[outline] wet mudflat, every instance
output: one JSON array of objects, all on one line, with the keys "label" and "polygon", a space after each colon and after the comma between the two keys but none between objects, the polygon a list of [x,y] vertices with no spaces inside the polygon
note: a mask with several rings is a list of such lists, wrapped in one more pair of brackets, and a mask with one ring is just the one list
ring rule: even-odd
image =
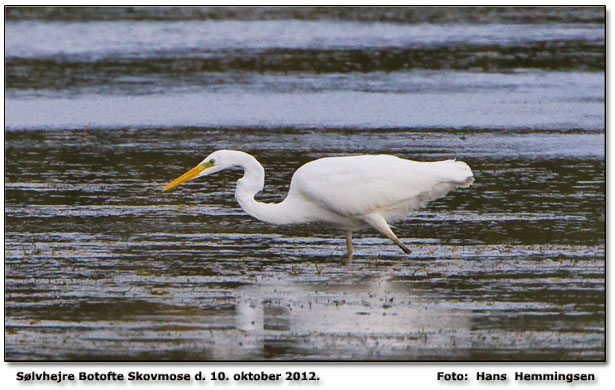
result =
[{"label": "wet mudflat", "polygon": [[[599,359],[604,345],[604,161],[596,158],[517,158],[492,149],[493,157],[471,157],[474,146],[489,155],[488,145],[475,145],[474,138],[489,138],[486,134],[446,137],[464,144],[457,152],[475,169],[476,183],[471,188],[454,192],[396,226],[398,234],[414,251],[408,256],[372,231],[359,234],[353,263],[346,262],[342,234],[321,224],[276,228],[249,218],[236,204],[231,193],[239,172],[222,173],[168,194],[159,192],[164,183],[201,159],[193,154],[204,135],[204,152],[247,133],[256,138],[249,151],[258,156],[268,172],[264,201],[280,201],[294,169],[315,156],[361,152],[368,141],[372,147],[398,136],[439,139],[443,131],[429,133],[394,130],[376,132],[280,131],[199,129],[91,131],[7,132],[7,159],[5,260],[8,356],[15,359],[471,359]],[[310,144],[310,151],[297,151],[293,145],[303,137],[324,139],[321,145]],[[427,150],[406,155],[431,161],[439,156]],[[564,140],[574,135],[548,134],[549,138]],[[400,153],[383,147],[369,152]],[[160,145],[177,145],[171,151]]]},{"label": "wet mudflat", "polygon": [[[374,12],[334,21],[287,14],[265,23],[225,14],[226,22],[203,20],[153,22],[151,17],[117,26],[77,14],[82,20],[56,20],[49,15],[7,22],[7,86],[5,146],[5,359],[12,360],[598,360],[605,359],[605,199],[603,23],[591,12],[556,15],[557,20],[535,20],[517,11],[517,24],[529,23],[536,29],[505,25],[495,11],[489,24],[470,24],[465,14],[447,14],[427,25],[388,19]],[[346,262],[343,234],[325,225],[270,226],[245,215],[232,196],[240,171],[225,172],[186,184],[170,193],[160,193],[161,187],[218,148],[241,149],[254,155],[266,169],[266,185],[258,200],[273,202],[283,200],[293,172],[305,162],[325,156],[382,152],[416,160],[459,158],[474,168],[475,185],[453,192],[395,225],[396,234],[413,250],[409,256],[371,230],[356,234],[354,260]],[[41,40],[77,28],[87,46],[40,44]],[[458,34],[449,34],[437,23],[456,18]],[[234,40],[217,39],[237,30]]]}]

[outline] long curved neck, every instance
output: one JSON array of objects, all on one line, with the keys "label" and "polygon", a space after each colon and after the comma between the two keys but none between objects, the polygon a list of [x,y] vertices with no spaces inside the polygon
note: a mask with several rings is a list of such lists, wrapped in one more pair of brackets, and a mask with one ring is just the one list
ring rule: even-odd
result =
[{"label": "long curved neck", "polygon": [[244,176],[238,180],[236,189],[235,196],[240,206],[246,213],[259,220],[274,224],[283,224],[294,223],[292,210],[289,210],[288,204],[284,202],[278,203],[266,203],[255,201],[254,196],[263,189],[264,185],[265,173],[264,169],[260,163],[251,155],[241,152],[237,152],[236,159],[236,165],[242,168],[244,172]]}]

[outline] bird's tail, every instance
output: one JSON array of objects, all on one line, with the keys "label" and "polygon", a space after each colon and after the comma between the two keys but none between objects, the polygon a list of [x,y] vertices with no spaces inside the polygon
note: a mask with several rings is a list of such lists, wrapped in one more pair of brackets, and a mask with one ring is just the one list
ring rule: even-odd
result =
[{"label": "bird's tail", "polygon": [[445,176],[444,180],[453,182],[459,187],[469,187],[474,181],[474,177],[473,173],[471,169],[465,162],[453,160],[448,160],[439,162],[442,166],[440,167],[439,172]]},{"label": "bird's tail", "polygon": [[465,187],[469,187],[474,181],[474,176],[472,171],[470,167],[465,162],[459,161],[455,161],[456,166],[459,171],[461,177],[465,179],[460,183],[460,187],[465,188]]}]

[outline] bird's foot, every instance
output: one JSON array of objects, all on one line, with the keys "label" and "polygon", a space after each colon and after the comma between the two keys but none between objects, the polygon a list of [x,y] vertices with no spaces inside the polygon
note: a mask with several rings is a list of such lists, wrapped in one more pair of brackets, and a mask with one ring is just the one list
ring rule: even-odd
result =
[{"label": "bird's foot", "polygon": [[404,253],[409,254],[411,253],[411,251],[407,246],[397,239],[398,240],[394,240],[395,244],[397,244],[398,247],[401,248]]}]

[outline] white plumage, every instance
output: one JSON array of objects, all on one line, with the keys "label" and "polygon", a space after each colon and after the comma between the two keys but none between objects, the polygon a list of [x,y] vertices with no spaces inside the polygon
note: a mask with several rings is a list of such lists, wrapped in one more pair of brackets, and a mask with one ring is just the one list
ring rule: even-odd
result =
[{"label": "white plumage", "polygon": [[410,252],[391,230],[388,223],[405,217],[412,212],[458,187],[468,187],[473,181],[473,174],[469,166],[463,162],[452,160],[433,162],[419,162],[388,155],[369,155],[322,158],[305,164],[294,173],[286,199],[280,203],[272,204],[255,201],[254,197],[264,187],[264,169],[253,156],[240,151],[220,150],[211,154],[194,168],[170,183],[162,190],[165,191],[193,178],[206,175],[235,166],[244,169],[244,175],[238,182],[235,194],[240,205],[248,214],[262,221],[277,224],[320,222],[332,224],[346,232],[348,255],[352,254],[352,231],[370,226],[391,239],[406,252]]},{"label": "white plumage", "polygon": [[292,178],[289,197],[302,196],[321,207],[345,217],[356,218],[366,214],[379,213],[389,222],[405,217],[407,213],[422,207],[428,202],[444,195],[457,186],[468,185],[467,181],[473,176],[467,164],[451,160],[435,162],[418,162],[387,155],[364,155],[358,156],[324,158],[308,163],[298,169]]}]

